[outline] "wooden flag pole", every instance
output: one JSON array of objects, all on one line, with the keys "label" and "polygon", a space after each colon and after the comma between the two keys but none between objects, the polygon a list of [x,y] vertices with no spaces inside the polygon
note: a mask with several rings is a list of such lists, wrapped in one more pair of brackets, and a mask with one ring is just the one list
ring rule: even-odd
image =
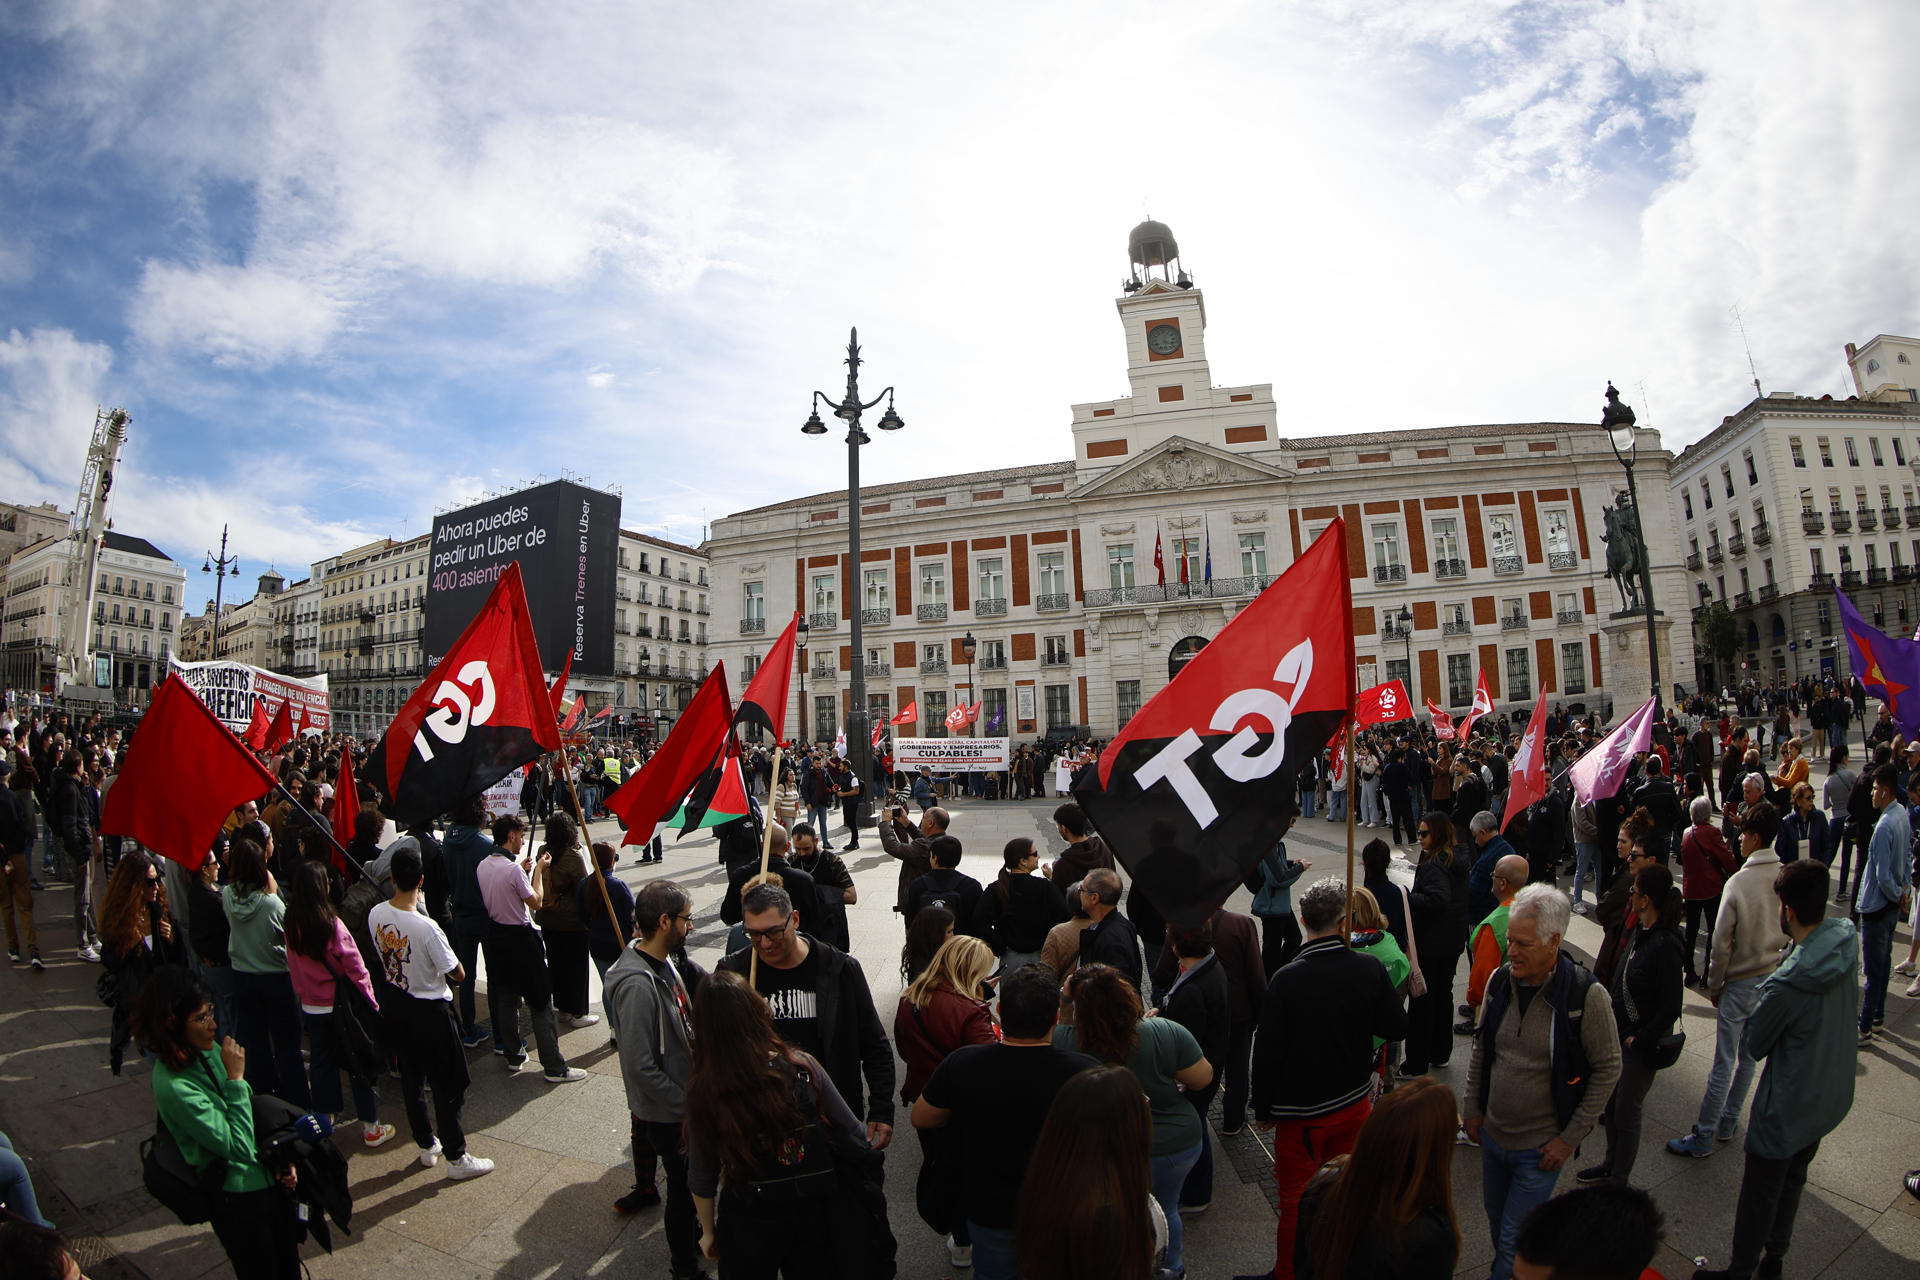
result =
[{"label": "wooden flag pole", "polygon": [[339,854],[364,877],[371,878],[365,866],[356,861],[331,830],[330,826],[322,826],[317,818],[301,804],[297,798],[280,782],[276,780],[272,789],[280,794],[316,828],[327,832],[330,843]]},{"label": "wooden flag pole", "polygon": [[1354,887],[1355,803],[1356,766],[1355,766],[1357,726],[1349,720],[1345,735],[1345,751],[1347,780],[1346,865],[1346,887],[1347,897],[1345,927],[1345,943],[1350,949],[1352,944],[1352,916],[1354,897]]},{"label": "wooden flag pole", "polygon": [[[566,766],[563,770],[580,825],[580,833],[591,874],[599,888],[602,900],[610,920],[615,938],[624,947],[626,940],[619,937],[620,929],[618,918],[611,901],[610,894],[593,852],[584,809],[578,793],[572,769]],[[560,753],[563,763],[566,758],[564,747]]]},{"label": "wooden flag pole", "polygon": [[[776,742],[772,758],[768,806],[764,812],[762,847],[758,873],[763,876],[767,874],[770,860],[771,833],[774,822],[772,807],[774,794],[778,789],[783,750],[782,744]],[[749,984],[757,989],[758,948],[752,948],[750,952],[750,967]]]}]

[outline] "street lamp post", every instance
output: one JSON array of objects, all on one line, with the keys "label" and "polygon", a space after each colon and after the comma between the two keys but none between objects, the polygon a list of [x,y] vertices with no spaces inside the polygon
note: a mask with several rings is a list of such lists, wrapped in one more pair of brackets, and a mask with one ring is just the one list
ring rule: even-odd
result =
[{"label": "street lamp post", "polygon": [[[870,440],[859,424],[862,412],[887,401],[887,410],[877,424],[884,431],[897,431],[905,425],[893,405],[894,388],[889,386],[871,401],[862,402],[858,388],[859,348],[856,329],[851,329],[846,361],[848,371],[845,395],[838,403],[824,392],[813,392],[813,408],[801,431],[810,436],[826,435],[827,429],[818,412],[818,403],[824,399],[833,415],[847,422],[849,555],[857,591],[862,585],[859,448]],[[852,662],[851,671],[850,706],[846,709],[845,724],[849,765],[861,785],[856,805],[855,825],[866,826],[872,819],[872,793],[875,780],[872,775],[863,640],[864,592],[850,604]]]},{"label": "street lamp post", "polygon": [[808,723],[808,703],[806,689],[807,663],[807,648],[810,628],[804,616],[799,619],[796,631],[796,661],[798,665],[800,681],[798,731],[793,735],[795,742],[807,742],[810,737],[810,727]]},{"label": "street lamp post", "polygon": [[212,657],[216,659],[220,656],[219,645],[220,624],[224,579],[229,574],[238,578],[238,553],[230,557],[226,554],[228,538],[228,527],[223,524],[219,556],[210,551],[206,552],[203,572],[215,575],[215,594],[211,633]]},{"label": "street lamp post", "polygon": [[1638,502],[1634,471],[1637,449],[1634,411],[1619,400],[1617,389],[1609,382],[1606,391],[1606,405],[1600,426],[1607,431],[1610,444],[1626,473],[1633,545],[1637,565],[1623,566],[1623,573],[1633,573],[1636,567],[1642,608],[1645,612],[1651,694],[1657,705],[1661,694],[1658,664],[1657,635],[1649,556]]},{"label": "street lamp post", "polygon": [[1413,616],[1404,603],[1397,616],[1401,637],[1405,643],[1407,672],[1407,678],[1410,684],[1413,680],[1413,673],[1411,663],[1411,635]]},{"label": "street lamp post", "polygon": [[977,647],[975,639],[969,630],[963,637],[961,647],[968,669],[967,692],[968,722],[969,738],[977,736],[975,730],[971,709],[975,701],[975,694],[973,668]]}]

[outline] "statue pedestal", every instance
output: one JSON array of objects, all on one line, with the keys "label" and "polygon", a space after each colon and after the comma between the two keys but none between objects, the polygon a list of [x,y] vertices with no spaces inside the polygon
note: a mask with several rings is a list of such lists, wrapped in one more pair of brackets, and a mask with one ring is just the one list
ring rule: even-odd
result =
[{"label": "statue pedestal", "polygon": [[[1611,613],[1600,625],[1602,671],[1591,673],[1591,684],[1613,695],[1615,718],[1628,714],[1652,693],[1645,683],[1649,677],[1645,612],[1637,611]],[[1675,681],[1672,640],[1672,617],[1656,610],[1654,620],[1658,649],[1660,683],[1657,691],[1669,702]]]}]

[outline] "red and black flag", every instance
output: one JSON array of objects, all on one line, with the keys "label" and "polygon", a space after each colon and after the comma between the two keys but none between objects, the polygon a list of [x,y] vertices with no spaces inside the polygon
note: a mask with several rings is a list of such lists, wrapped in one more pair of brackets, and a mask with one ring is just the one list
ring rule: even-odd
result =
[{"label": "red and black flag", "polygon": [[696,693],[657,752],[604,801],[604,807],[619,817],[625,829],[624,844],[642,844],[650,841],[656,828],[697,784],[729,736],[734,717],[723,664],[719,662]]},{"label": "red and black flag", "polygon": [[797,611],[758,667],[744,692],[735,716],[736,725],[760,725],[769,732],[774,742],[785,741],[784,725],[795,653],[799,615]]},{"label": "red and black flag", "polygon": [[1294,809],[1297,769],[1315,756],[1352,710],[1353,635],[1345,524],[1336,518],[1317,541],[1142,708],[1073,786],[1074,797],[1148,897],[1170,923],[1195,928],[1222,903],[1287,829],[1281,815]]},{"label": "red and black flag", "polygon": [[130,836],[147,848],[195,871],[202,865],[229,812],[241,803],[259,798],[274,786],[273,777],[178,676],[169,675],[154,692],[148,709],[132,739],[113,785],[106,792],[100,829],[104,835]]},{"label": "red and black flag", "polygon": [[569,648],[562,670],[550,688],[550,695],[554,713],[557,718],[561,715],[574,654],[573,650]]},{"label": "red and black flag", "polygon": [[561,745],[531,623],[518,563],[509,564],[483,608],[402,708],[367,759],[362,777],[386,789],[390,815],[401,825],[431,820],[544,752],[558,750]]}]

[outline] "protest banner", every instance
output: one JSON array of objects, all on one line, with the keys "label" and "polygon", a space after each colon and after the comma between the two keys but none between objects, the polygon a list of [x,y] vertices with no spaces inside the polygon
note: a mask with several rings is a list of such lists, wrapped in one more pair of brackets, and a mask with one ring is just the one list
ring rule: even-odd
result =
[{"label": "protest banner", "polygon": [[924,765],[936,771],[960,769],[1002,770],[1008,768],[1011,758],[1010,739],[1005,737],[983,738],[952,737],[948,738],[900,737],[895,740],[896,768],[905,771],[913,771]]},{"label": "protest banner", "polygon": [[302,729],[323,732],[330,727],[327,674],[304,678],[291,677],[227,659],[188,663],[169,656],[169,668],[234,734],[245,735],[253,719],[256,701],[263,701],[269,719],[276,715],[281,706],[291,700],[297,714],[291,717]]}]

